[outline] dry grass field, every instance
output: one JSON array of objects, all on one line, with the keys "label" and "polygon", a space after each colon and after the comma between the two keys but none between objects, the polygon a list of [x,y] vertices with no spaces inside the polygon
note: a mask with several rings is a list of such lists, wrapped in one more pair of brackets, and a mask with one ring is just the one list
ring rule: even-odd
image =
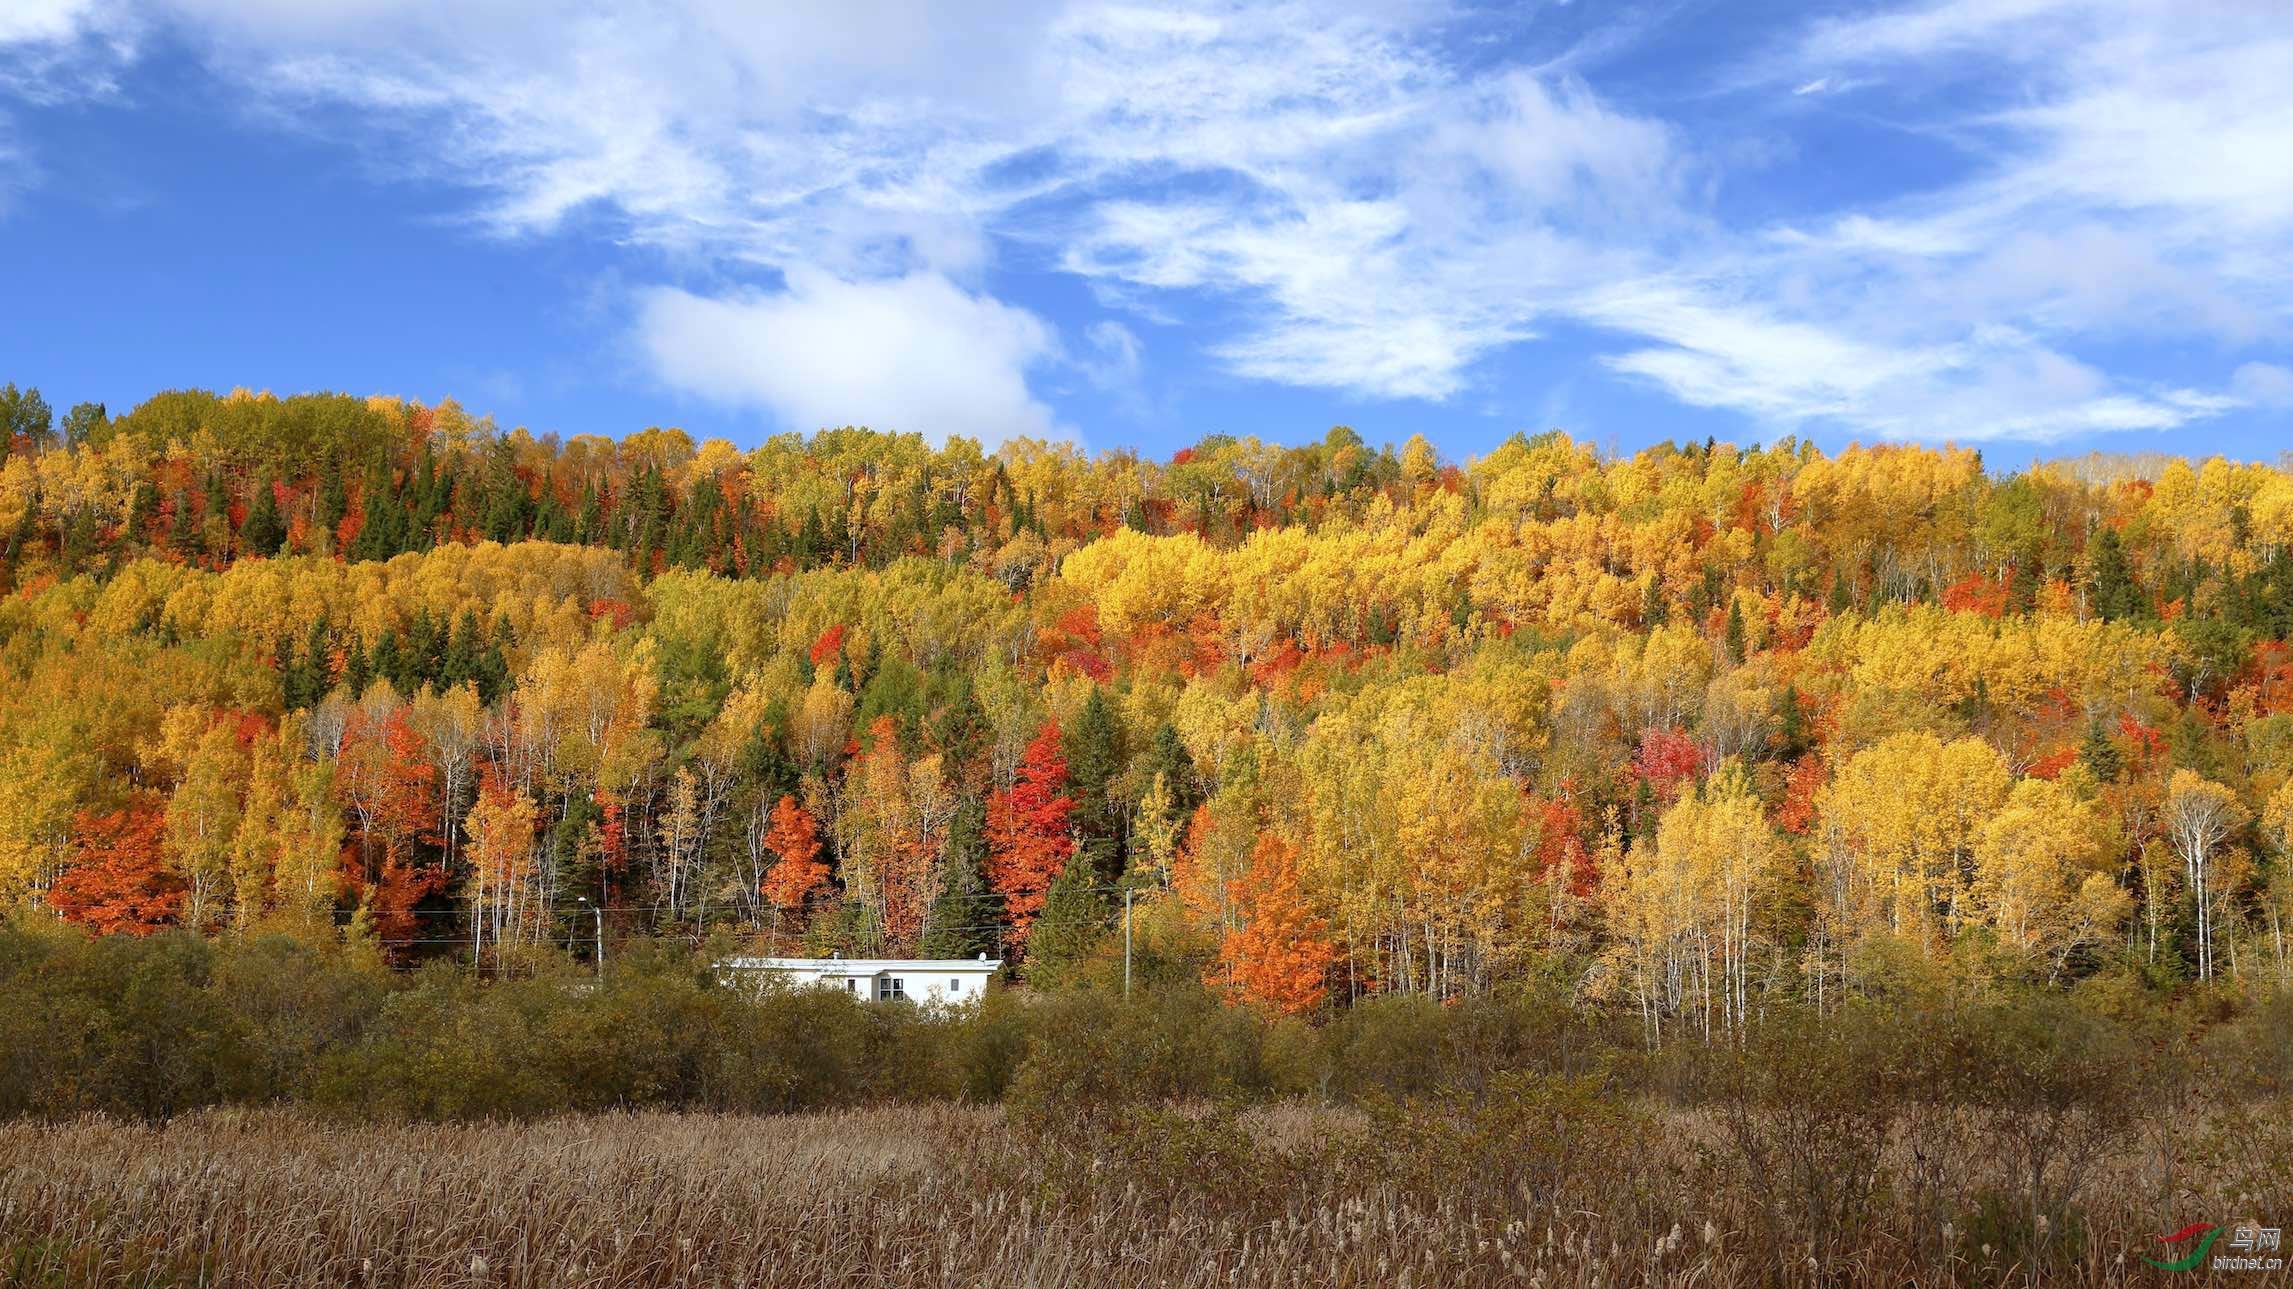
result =
[{"label": "dry grass field", "polygon": [[0,1280],[21,1285],[729,1286],[734,1285],[1399,1285],[2140,1284],[2167,1279],[2136,1259],[2151,1234],[2199,1217],[2219,1223],[2283,1212],[2293,1152],[2293,1105],[2222,1109],[2087,1141],[2070,1122],[2040,1181],[2036,1229],[2021,1161],[2001,1156],[1989,1127],[1954,1113],[1895,1115],[1882,1147],[1814,1121],[1747,1124],[1721,1112],[1636,1112],[1549,1087],[1524,1090],[1501,1117],[1381,1110],[1141,1111],[1048,1124],[1019,1111],[945,1106],[770,1117],[658,1114],[582,1116],[511,1125],[354,1125],[291,1111],[204,1111],[156,1127],[96,1119],[0,1125]]}]

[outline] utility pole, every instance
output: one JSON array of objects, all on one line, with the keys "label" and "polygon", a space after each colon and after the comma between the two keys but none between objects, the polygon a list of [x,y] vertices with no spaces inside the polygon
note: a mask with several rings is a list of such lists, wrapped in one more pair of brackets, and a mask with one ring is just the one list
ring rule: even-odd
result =
[{"label": "utility pole", "polygon": [[595,970],[598,978],[602,980],[605,955],[603,932],[602,905],[593,904],[584,896],[579,896],[576,901],[592,908],[595,921]]},{"label": "utility pole", "polygon": [[1124,996],[1127,1001],[1131,995],[1132,967],[1132,899],[1135,889],[1126,885],[1123,893],[1124,899]]}]

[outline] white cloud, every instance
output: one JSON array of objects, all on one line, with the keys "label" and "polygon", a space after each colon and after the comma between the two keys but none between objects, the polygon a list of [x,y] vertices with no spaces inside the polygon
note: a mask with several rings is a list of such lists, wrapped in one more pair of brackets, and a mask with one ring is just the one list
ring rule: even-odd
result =
[{"label": "white cloud", "polygon": [[1114,320],[1100,320],[1086,329],[1084,334],[1090,353],[1078,359],[1077,364],[1094,385],[1107,392],[1136,396],[1142,371],[1143,344],[1134,332]]},{"label": "white cloud", "polygon": [[2232,374],[2231,391],[2239,398],[2250,404],[2270,408],[2293,408],[2293,370],[2281,365],[2261,362],[2250,362],[2241,366]]},{"label": "white cloud", "polygon": [[675,387],[727,404],[765,409],[785,427],[804,432],[849,424],[923,433],[937,440],[956,433],[993,443],[1018,435],[1045,436],[1055,429],[1050,411],[1029,393],[1025,373],[1054,356],[1053,334],[1035,315],[962,289],[938,274],[921,272],[890,280],[853,282],[807,269],[791,273],[785,292],[710,298],[673,288],[655,288],[642,294],[637,337],[658,376]]},{"label": "white cloud", "polygon": [[[1250,4],[1234,0],[783,0],[631,0],[22,0],[0,14],[0,41],[105,45],[118,56],[160,25],[290,124],[339,118],[310,106],[358,107],[372,153],[476,189],[483,223],[512,237],[597,225],[701,280],[779,274],[781,294],[642,293],[637,337],[662,381],[808,425],[866,418],[934,431],[1049,425],[1028,375],[1063,360],[1103,390],[1140,380],[1134,334],[1100,318],[1065,345],[1046,323],[985,293],[1001,255],[1057,267],[1133,318],[1194,318],[1192,344],[1242,377],[1382,398],[1451,399],[1475,384],[1477,363],[1575,324],[1613,333],[1604,369],[1771,427],[1828,426],[1863,434],[1974,438],[2185,424],[2254,397],[2225,383],[2211,393],[2103,361],[2104,340],[2212,341],[2217,353],[2286,335],[2293,318],[2281,271],[2293,241],[2293,22],[2278,5],[2156,0],[1934,0],[1793,25],[1750,67],[1655,107],[1609,96],[1590,72],[1637,28],[1618,23],[1543,64],[1459,36],[1488,17],[1438,1]],[[1724,118],[1731,86],[1792,124],[1851,110],[1962,148],[1957,173],[1815,205],[1788,221],[1731,224],[1712,198],[1762,154],[1760,178],[1788,185],[1789,138],[1769,146]],[[969,409],[902,401],[886,384],[925,383]],[[818,370],[798,379],[754,356],[800,350]],[[920,357],[893,377],[882,362],[887,337]]]},{"label": "white cloud", "polygon": [[57,43],[75,38],[101,7],[96,0],[9,0],[8,4],[0,9],[0,46],[21,43]]}]

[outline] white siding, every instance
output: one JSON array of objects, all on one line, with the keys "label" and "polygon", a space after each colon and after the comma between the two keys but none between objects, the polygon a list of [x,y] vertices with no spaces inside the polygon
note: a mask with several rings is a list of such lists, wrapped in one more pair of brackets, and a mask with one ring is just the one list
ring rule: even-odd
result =
[{"label": "white siding", "polygon": [[982,998],[1001,963],[993,960],[873,960],[734,958],[722,963],[727,981],[752,974],[777,973],[793,983],[842,990],[866,1002],[899,998],[923,1006],[963,1005]]}]

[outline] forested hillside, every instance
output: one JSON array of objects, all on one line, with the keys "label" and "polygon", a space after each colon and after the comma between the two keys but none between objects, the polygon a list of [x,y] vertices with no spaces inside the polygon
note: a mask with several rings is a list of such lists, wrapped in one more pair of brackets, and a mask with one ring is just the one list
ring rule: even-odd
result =
[{"label": "forested hillside", "polygon": [[523,947],[624,937],[724,933],[796,953],[1007,955],[1040,984],[1083,969],[1133,890],[1141,969],[1199,975],[1243,1001],[1302,1015],[1382,992],[1458,997],[1532,977],[1638,1013],[1653,1035],[1724,1029],[1777,997],[1818,1003],[1958,973],[2060,985],[2104,973],[2243,988],[2286,981],[2293,860],[2293,472],[2223,461],[2092,459],[1997,476],[1970,449],[1663,446],[1615,459],[1557,433],[1514,439],[1479,461],[1447,462],[1423,439],[1379,449],[1345,428],[1298,449],[1214,436],[1164,462],[1019,440],[997,450],[845,428],[743,450],[664,429],[562,442],[399,400],[167,392],[118,417],[0,390],[0,902],[116,932],[277,928],[366,939],[403,963],[439,955],[513,968]]}]

